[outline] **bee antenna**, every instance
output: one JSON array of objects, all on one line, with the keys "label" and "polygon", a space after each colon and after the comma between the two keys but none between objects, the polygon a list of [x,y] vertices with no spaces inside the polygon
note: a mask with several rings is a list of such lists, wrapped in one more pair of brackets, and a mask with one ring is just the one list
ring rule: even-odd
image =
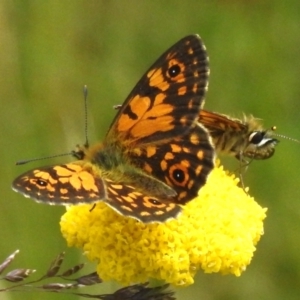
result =
[{"label": "bee antenna", "polygon": [[275,133],[274,133],[277,128],[275,127],[277,126],[273,126],[272,128],[271,126],[271,131],[273,131],[272,135],[276,136],[277,137],[282,138],[298,143],[300,143],[300,141],[296,139],[279,134]]}]

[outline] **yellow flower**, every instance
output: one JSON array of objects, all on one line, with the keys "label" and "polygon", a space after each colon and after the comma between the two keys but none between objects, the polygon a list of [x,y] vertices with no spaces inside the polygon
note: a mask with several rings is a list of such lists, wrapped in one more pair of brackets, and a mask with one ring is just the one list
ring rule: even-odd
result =
[{"label": "yellow flower", "polygon": [[256,249],[255,246],[263,233],[263,220],[266,216],[266,209],[261,207],[237,185],[238,179],[228,175],[220,166],[212,171],[206,184],[201,190],[198,197],[184,206],[183,213],[175,220],[171,220],[161,224],[144,224],[132,219],[119,215],[104,203],[99,202],[91,212],[91,205],[71,206],[61,218],[61,230],[69,245],[82,248],[89,259],[98,263],[97,272],[102,280],[115,280],[126,285],[131,283],[146,282],[150,277],[179,286],[186,286],[194,283],[193,277],[200,268],[207,273],[218,272],[224,274],[233,274],[239,277],[249,264]]}]

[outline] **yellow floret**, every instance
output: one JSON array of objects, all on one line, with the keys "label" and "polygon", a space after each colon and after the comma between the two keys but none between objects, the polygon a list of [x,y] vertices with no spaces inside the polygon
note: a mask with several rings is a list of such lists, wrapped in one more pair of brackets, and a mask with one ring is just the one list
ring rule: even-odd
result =
[{"label": "yellow floret", "polygon": [[102,280],[115,280],[125,285],[133,283],[144,282],[151,278],[162,280],[177,286],[187,286],[194,283],[193,277],[200,268],[207,273],[233,274],[239,277],[249,264],[256,249],[255,246],[263,233],[263,221],[266,216],[266,209],[261,207],[241,188],[237,186],[238,180],[227,174],[221,167],[217,167],[211,173],[206,184],[201,190],[198,197],[184,206],[183,213],[175,220],[171,220],[161,224],[143,224],[133,219],[121,216],[110,208],[105,203],[99,202],[91,212],[91,205],[71,206],[61,218],[61,230],[69,245],[82,248],[89,259],[98,263],[97,272]]}]

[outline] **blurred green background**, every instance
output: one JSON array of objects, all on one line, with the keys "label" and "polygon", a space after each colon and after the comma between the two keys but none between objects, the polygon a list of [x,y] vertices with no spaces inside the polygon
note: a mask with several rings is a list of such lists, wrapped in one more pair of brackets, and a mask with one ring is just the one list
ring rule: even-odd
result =
[{"label": "blurred green background", "polygon": [[[13,192],[10,187],[12,180],[20,173],[38,166],[69,161],[69,157],[45,160],[16,167],[15,162],[22,159],[40,157],[71,151],[77,143],[84,143],[84,118],[82,88],[87,83],[89,90],[88,106],[89,138],[92,143],[102,139],[115,113],[111,106],[122,102],[143,73],[163,51],[185,35],[199,33],[208,49],[211,69],[210,85],[205,108],[235,116],[241,116],[243,112],[263,119],[267,128],[276,125],[279,133],[300,139],[300,2],[296,0],[252,1],[119,1],[45,1],[23,0],[15,1],[1,0],[0,5],[0,59],[1,145],[0,218],[1,234],[0,261],[16,249],[22,250],[12,266],[35,268],[40,276],[57,253],[67,249],[66,268],[85,260],[80,251],[68,249],[60,233],[59,220],[65,208],[40,205]],[[265,234],[259,243],[252,263],[240,277],[198,273],[193,286],[176,290],[178,299],[276,299],[300,299],[300,163],[299,159],[300,145],[286,140],[281,140],[274,157],[269,160],[253,162],[244,177],[245,184],[250,187],[250,193],[263,206],[268,208],[268,217],[265,223]],[[75,296],[40,293],[1,293],[0,299],[76,299]],[[114,291],[117,287],[113,282],[97,287],[93,292],[100,294]],[[231,170],[235,170],[239,163],[233,159],[228,159],[227,164]],[[0,287],[8,285],[2,281]]]}]

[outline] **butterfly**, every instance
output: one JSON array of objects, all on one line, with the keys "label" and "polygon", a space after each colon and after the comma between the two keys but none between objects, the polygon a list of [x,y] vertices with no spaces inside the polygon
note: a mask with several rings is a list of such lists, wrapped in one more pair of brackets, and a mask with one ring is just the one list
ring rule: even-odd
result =
[{"label": "butterfly", "polygon": [[278,139],[274,138],[274,134],[275,126],[268,130],[263,129],[260,119],[255,118],[252,116],[244,116],[244,120],[237,119],[221,114],[204,110],[200,110],[198,122],[207,128],[212,139],[216,152],[223,154],[234,156],[241,161],[246,161],[246,158],[255,159],[267,159],[273,156],[275,150],[275,146],[279,143]]},{"label": "butterfly", "polygon": [[93,146],[83,146],[73,154],[79,160],[69,163],[39,168],[26,172],[15,179],[12,185],[13,190],[39,202],[62,205],[103,202],[122,215],[131,217],[145,223],[152,222],[162,222],[175,217],[182,211],[182,206],[197,196],[199,190],[206,182],[207,177],[214,166],[214,148],[207,130],[196,121],[203,103],[208,84],[208,59],[205,47],[198,35],[190,35],[180,40],[163,54],[140,79],[116,115],[102,143],[98,143]]}]

